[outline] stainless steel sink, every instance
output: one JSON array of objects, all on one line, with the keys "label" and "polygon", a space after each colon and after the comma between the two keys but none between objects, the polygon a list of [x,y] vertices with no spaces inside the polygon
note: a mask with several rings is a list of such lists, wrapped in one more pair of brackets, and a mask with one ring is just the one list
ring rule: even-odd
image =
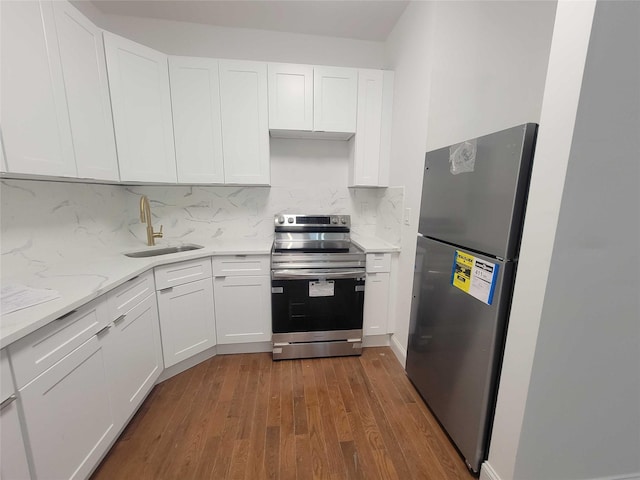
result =
[{"label": "stainless steel sink", "polygon": [[139,251],[126,253],[124,255],[129,257],[136,258],[142,258],[163,255],[188,251],[195,250],[203,248],[203,246],[194,244],[186,244],[184,245],[152,249]]}]

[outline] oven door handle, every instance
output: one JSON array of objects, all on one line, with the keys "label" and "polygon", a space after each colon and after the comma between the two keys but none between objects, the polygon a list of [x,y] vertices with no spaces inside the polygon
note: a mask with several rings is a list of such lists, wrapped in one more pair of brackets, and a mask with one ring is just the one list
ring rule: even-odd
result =
[{"label": "oven door handle", "polygon": [[309,279],[319,279],[326,280],[352,278],[361,278],[365,276],[365,270],[354,270],[330,271],[283,269],[279,270],[272,270],[272,279],[292,280],[308,278]]}]

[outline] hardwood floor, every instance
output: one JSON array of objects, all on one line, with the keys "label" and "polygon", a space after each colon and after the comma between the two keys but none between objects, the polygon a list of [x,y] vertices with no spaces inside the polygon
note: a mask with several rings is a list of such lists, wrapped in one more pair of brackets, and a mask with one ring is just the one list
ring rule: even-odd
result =
[{"label": "hardwood floor", "polygon": [[403,369],[389,348],[366,348],[360,357],[272,361],[270,353],[217,356],[156,386],[93,476],[94,480],[135,479],[368,479],[473,479],[463,462],[407,378]]}]

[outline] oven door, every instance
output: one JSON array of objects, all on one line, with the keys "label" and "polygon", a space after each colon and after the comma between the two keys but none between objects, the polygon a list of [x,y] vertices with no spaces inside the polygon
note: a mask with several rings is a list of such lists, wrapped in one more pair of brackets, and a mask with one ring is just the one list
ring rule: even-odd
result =
[{"label": "oven door", "polygon": [[342,270],[318,270],[308,269],[288,270],[272,270],[272,325],[274,334],[300,332],[325,332],[343,330],[362,330],[363,314],[365,275],[364,269]]}]

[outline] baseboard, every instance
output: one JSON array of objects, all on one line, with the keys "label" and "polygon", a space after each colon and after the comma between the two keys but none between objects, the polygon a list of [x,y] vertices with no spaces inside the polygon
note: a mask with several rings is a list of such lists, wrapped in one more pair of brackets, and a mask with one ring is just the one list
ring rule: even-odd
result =
[{"label": "baseboard", "polygon": [[174,376],[187,370],[204,361],[205,361],[219,353],[216,346],[214,346],[187,359],[163,370],[155,384],[158,384]]},{"label": "baseboard", "polygon": [[366,348],[367,347],[381,347],[390,345],[390,335],[384,334],[386,335],[374,335],[364,336],[362,346]]},{"label": "baseboard", "polygon": [[399,342],[396,335],[391,335],[390,346],[392,350],[403,367],[406,367],[406,358],[407,354],[406,350]]},{"label": "baseboard", "polygon": [[[502,480],[501,478],[486,460],[481,466],[479,480]],[[636,473],[604,477],[599,477],[591,480],[640,480],[640,472]]]},{"label": "baseboard", "polygon": [[222,344],[217,345],[217,354],[225,355],[228,354],[257,353],[268,352],[272,352],[273,347],[271,342],[255,342],[253,343],[229,344],[220,345]]},{"label": "baseboard", "polygon": [[482,463],[479,478],[481,480],[502,480],[492,467],[487,461]]}]

